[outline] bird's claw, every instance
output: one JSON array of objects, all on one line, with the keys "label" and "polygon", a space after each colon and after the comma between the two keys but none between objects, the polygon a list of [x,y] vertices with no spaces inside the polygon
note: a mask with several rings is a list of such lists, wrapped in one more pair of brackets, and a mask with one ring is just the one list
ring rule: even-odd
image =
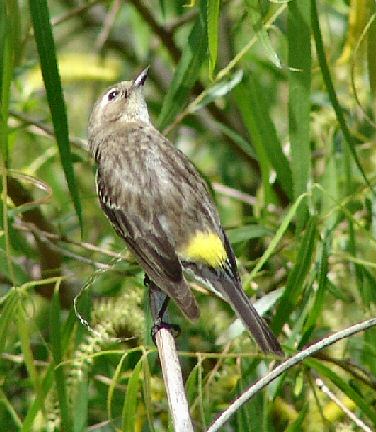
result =
[{"label": "bird's claw", "polygon": [[158,318],[154,323],[151,329],[151,336],[153,340],[154,344],[156,344],[156,336],[159,331],[159,330],[164,329],[168,330],[174,338],[175,339],[180,336],[181,332],[181,329],[179,325],[165,322],[160,318]]}]

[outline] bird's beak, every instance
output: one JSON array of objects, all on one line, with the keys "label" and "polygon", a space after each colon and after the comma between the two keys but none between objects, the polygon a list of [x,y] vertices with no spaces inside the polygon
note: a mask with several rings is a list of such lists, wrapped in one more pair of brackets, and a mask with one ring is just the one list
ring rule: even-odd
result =
[{"label": "bird's beak", "polygon": [[151,66],[147,66],[135,79],[133,82],[133,87],[137,87],[135,88],[141,87],[143,86],[148,76],[148,71],[150,67]]}]

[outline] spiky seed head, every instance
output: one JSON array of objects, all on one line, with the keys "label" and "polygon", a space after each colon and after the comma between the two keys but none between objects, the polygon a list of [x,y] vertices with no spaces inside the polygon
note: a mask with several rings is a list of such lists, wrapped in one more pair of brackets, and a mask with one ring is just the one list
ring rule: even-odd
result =
[{"label": "spiky seed head", "polygon": [[103,128],[116,122],[121,123],[139,122],[149,124],[150,122],[147,106],[143,94],[143,86],[146,79],[149,67],[141,72],[133,81],[123,81],[113,85],[103,92],[96,102],[90,116],[88,132],[89,139],[99,133]]}]

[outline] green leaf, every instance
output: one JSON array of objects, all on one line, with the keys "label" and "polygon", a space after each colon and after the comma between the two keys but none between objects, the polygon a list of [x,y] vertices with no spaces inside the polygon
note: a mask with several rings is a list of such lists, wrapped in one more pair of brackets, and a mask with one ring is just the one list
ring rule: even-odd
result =
[{"label": "green leaf", "polygon": [[303,407],[300,411],[298,417],[292,422],[291,422],[285,430],[285,432],[299,432],[303,430],[303,423],[306,416],[308,412],[309,404],[305,403]]},{"label": "green leaf", "polygon": [[214,122],[219,129],[223,132],[223,134],[230,138],[233,142],[234,141],[241,150],[252,159],[257,159],[257,156],[250,142],[243,138],[239,133],[223,124],[218,122]]},{"label": "green leaf", "polygon": [[211,80],[213,77],[213,73],[215,69],[217,59],[218,43],[218,35],[219,13],[219,8],[220,0],[207,0],[207,35],[208,39],[209,61],[209,76]]},{"label": "green leaf", "polygon": [[[316,3],[316,0],[311,0],[312,6],[312,28],[316,46],[316,50],[318,59],[324,82],[327,89],[328,95],[336,115],[340,127],[349,150],[366,184],[374,194],[373,187],[365,173],[363,166],[361,164],[356,151],[354,139],[347,125],[345,118],[343,109],[338,100],[329,68],[326,58],[322,37]],[[289,2],[293,4],[297,2]]]},{"label": "green leaf", "polygon": [[243,70],[239,70],[233,74],[228,80],[223,80],[216,84],[212,86],[207,90],[205,95],[201,102],[196,105],[193,111],[194,112],[199,110],[220,97],[224,96],[230,92],[234,87],[240,83],[243,77]]},{"label": "green leaf", "polygon": [[232,244],[241,243],[239,242],[247,241],[251,239],[263,237],[273,235],[272,231],[261,225],[255,224],[250,224],[237,228],[226,230],[226,232]]},{"label": "green leaf", "polygon": [[304,281],[309,271],[314,250],[316,235],[316,224],[317,222],[315,218],[310,218],[308,225],[297,255],[297,261],[292,271],[290,272],[285,290],[277,309],[273,322],[273,328],[276,334],[280,332],[284,323],[287,321],[290,314],[298,302],[304,286]]},{"label": "green leaf", "polygon": [[136,418],[137,404],[138,395],[140,387],[140,372],[142,368],[143,364],[143,360],[142,356],[136,365],[130,378],[128,382],[127,391],[126,397],[124,402],[122,414],[122,430],[125,432],[131,432],[135,431]]},{"label": "green leaf", "polygon": [[42,408],[46,399],[48,392],[52,386],[53,383],[55,364],[51,363],[48,367],[41,385],[41,389],[39,393],[30,406],[25,417],[23,422],[23,426],[20,432],[29,432],[34,431],[33,424],[38,413]]},{"label": "green leaf", "polygon": [[193,368],[189,374],[188,378],[186,380],[185,385],[185,389],[187,397],[188,402],[190,406],[192,405],[199,393],[198,387],[198,383],[199,370],[202,366],[202,362],[198,362]]},{"label": "green leaf", "polygon": [[143,378],[142,382],[143,390],[143,398],[146,410],[146,413],[148,421],[148,425],[151,432],[155,431],[153,423],[153,410],[152,397],[151,378],[151,374],[149,364],[149,359],[146,354],[143,358]]},{"label": "green leaf", "polygon": [[[310,179],[311,173],[310,135],[311,81],[311,39],[310,0],[300,0],[288,2],[288,39],[289,89],[289,134],[291,149],[291,164],[293,187],[293,191],[295,199],[303,193],[307,191],[307,187]],[[297,216],[297,230],[302,229],[308,216],[307,206],[303,205],[299,210]]]},{"label": "green leaf", "polygon": [[[328,277],[327,277],[329,265],[328,261],[329,257],[328,255],[329,253],[330,238],[326,238],[322,244],[322,249],[319,266],[320,266],[319,274],[318,287],[314,294],[314,302],[312,306],[307,320],[304,326],[304,330],[310,332],[315,325],[321,313],[322,313],[325,295],[327,291],[327,287]],[[301,343],[307,343],[305,341]]]},{"label": "green leaf", "polygon": [[[371,93],[374,99],[376,96],[376,54],[375,56],[376,48],[376,19],[374,19],[369,29],[367,37],[367,64],[368,68],[369,82]],[[370,1],[368,3],[370,10],[370,15],[374,16],[376,13],[376,6],[375,2]]]},{"label": "green leaf", "polygon": [[277,231],[275,235],[271,241],[268,247],[247,279],[250,281],[256,276],[258,272],[269,258],[271,256],[282,237],[284,233],[288,227],[292,219],[296,213],[300,204],[307,194],[303,194],[298,198],[294,204],[289,210],[287,214],[284,218]]},{"label": "green leaf", "polygon": [[13,75],[14,61],[17,35],[16,33],[18,10],[18,1],[1,1],[0,12],[1,16],[0,21],[0,88],[1,91],[0,96],[0,145],[1,155],[5,166],[7,165],[8,159],[8,112],[10,93],[10,88]]},{"label": "green leaf", "polygon": [[83,226],[81,204],[75,178],[69,139],[67,119],[65,105],[55,51],[53,36],[49,18],[48,4],[46,0],[29,0],[29,5],[34,31],[37,48],[39,55],[42,74],[46,90],[47,98],[52,118],[56,140],[58,145],[62,167],[67,181],[69,191],[71,195],[82,233]]},{"label": "green leaf", "polygon": [[49,324],[51,348],[55,367],[54,372],[56,387],[59,403],[62,427],[64,431],[68,432],[73,431],[67,395],[66,382],[67,382],[64,371],[64,367],[60,365],[63,359],[62,352],[62,345],[60,312],[59,289],[58,291],[59,284],[58,282],[51,302],[50,309]]},{"label": "green leaf", "polygon": [[267,157],[270,163],[276,172],[278,180],[283,190],[290,200],[294,199],[292,192],[292,175],[288,159],[283,152],[282,147],[273,122],[270,117],[268,101],[265,99],[264,90],[255,76],[251,75],[247,79],[247,89],[250,101],[253,107],[253,112],[255,119],[255,123],[254,128],[257,128],[256,136],[260,136],[261,144],[265,151]]},{"label": "green leaf", "polygon": [[242,119],[254,146],[261,171],[262,183],[264,191],[265,203],[274,202],[274,195],[269,181],[270,171],[270,163],[268,159],[266,149],[263,140],[262,131],[258,122],[257,110],[253,104],[251,104],[251,96],[249,86],[243,82],[235,88],[233,93],[235,98],[235,101],[240,112]]},{"label": "green leaf", "polygon": [[195,23],[188,38],[188,42],[185,46],[180,60],[175,72],[172,82],[164,99],[162,109],[158,119],[158,127],[162,130],[169,124],[180,110],[187,104],[189,93],[198,77],[207,49],[207,39],[205,33],[205,28],[201,13],[197,18]]},{"label": "green leaf", "polygon": [[40,390],[39,379],[38,373],[35,365],[35,361],[32,350],[30,345],[31,339],[30,330],[30,326],[28,322],[28,318],[26,315],[21,302],[18,302],[17,318],[18,332],[25,364],[36,394],[38,394]]},{"label": "green leaf", "polygon": [[16,290],[12,289],[9,293],[5,301],[1,312],[0,319],[0,353],[3,353],[6,343],[7,337],[9,333],[9,326],[13,321],[16,314],[16,310],[18,306],[19,296]]},{"label": "green leaf", "polygon": [[246,0],[247,10],[254,30],[258,38],[262,44],[268,56],[273,63],[277,68],[281,68],[281,62],[276,52],[273,47],[263,21],[264,17],[263,11],[261,9],[259,0]]}]

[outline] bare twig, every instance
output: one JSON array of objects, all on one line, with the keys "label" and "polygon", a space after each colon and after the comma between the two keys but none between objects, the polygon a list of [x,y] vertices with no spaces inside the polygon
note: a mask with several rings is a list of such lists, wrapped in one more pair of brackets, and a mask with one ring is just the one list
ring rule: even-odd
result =
[{"label": "bare twig", "polygon": [[316,384],[322,392],[328,396],[328,398],[336,404],[359,428],[366,432],[372,432],[370,428],[365,423],[346,407],[344,403],[338,398],[336,396],[326,385],[320,378],[316,378],[315,382]]},{"label": "bare twig", "polygon": [[256,197],[242,192],[238,190],[219,183],[214,182],[212,185],[213,189],[217,192],[226,196],[233,198],[250,205],[253,206],[257,204],[257,200]]},{"label": "bare twig", "polygon": [[41,238],[45,238],[56,242],[60,242],[70,244],[78,247],[84,249],[88,250],[92,252],[97,252],[110,257],[114,258],[118,258],[121,256],[123,260],[127,261],[129,258],[129,254],[125,254],[124,256],[118,252],[113,252],[113,251],[96,246],[91,243],[72,240],[65,236],[50,232],[40,230],[35,224],[29,223],[20,222],[18,223],[13,223],[13,228],[25,231],[29,231],[37,235]]},{"label": "bare twig", "polygon": [[[53,138],[55,137],[53,128],[47,125],[40,121],[34,119],[28,116],[23,113],[14,111],[15,110],[9,110],[9,114],[14,118],[20,121],[26,125],[32,126],[41,131],[45,134]],[[79,148],[83,149],[87,151],[88,146],[87,141],[81,138],[69,136],[69,142]]]},{"label": "bare twig", "polygon": [[198,14],[198,10],[199,9],[195,8],[184,14],[179,16],[170,22],[165,25],[164,27],[167,32],[172,33],[180,27],[193,20]]},{"label": "bare twig", "polygon": [[170,332],[166,329],[162,328],[158,332],[156,336],[156,343],[158,350],[161,363],[162,371],[167,393],[169,406],[174,426],[174,430],[177,432],[193,432],[193,426],[190,417],[188,403],[185,394],[182,375],[174,339]]},{"label": "bare twig", "polygon": [[85,12],[89,9],[95,6],[99,3],[103,1],[104,0],[95,0],[90,3],[89,3],[75,7],[68,11],[68,13],[65,13],[57,17],[52,18],[51,21],[52,26],[56,26],[60,24]]},{"label": "bare twig", "polygon": [[120,0],[115,0],[111,8],[107,14],[103,23],[103,26],[101,31],[97,38],[96,42],[95,43],[95,48],[97,51],[101,51],[110,33],[112,27],[115,21],[117,13],[118,13],[121,5]]},{"label": "bare twig", "polygon": [[240,407],[283,373],[297,364],[301,362],[306,358],[327,347],[345,338],[347,338],[357,333],[368,329],[376,325],[376,317],[361,322],[343,330],[337,332],[308,347],[294,356],[287,359],[266,375],[250,387],[228,407],[209,428],[206,432],[215,432],[219,430]]}]

